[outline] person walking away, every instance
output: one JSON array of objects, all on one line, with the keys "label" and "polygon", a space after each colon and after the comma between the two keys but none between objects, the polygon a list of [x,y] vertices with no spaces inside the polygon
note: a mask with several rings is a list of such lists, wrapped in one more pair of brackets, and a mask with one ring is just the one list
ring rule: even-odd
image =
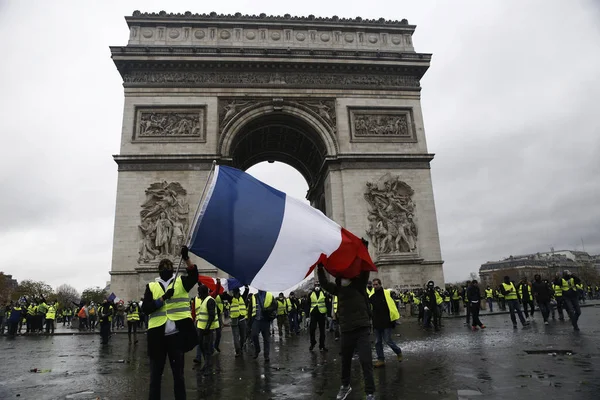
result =
[{"label": "person walking away", "polygon": [[58,303],[54,302],[48,306],[47,311],[45,316],[46,328],[46,334],[54,334],[55,327],[54,326],[56,316],[57,308],[57,304]]},{"label": "person walking away", "polygon": [[383,348],[383,341],[389,346],[396,355],[397,359],[401,362],[403,358],[401,348],[393,341],[392,336],[395,326],[400,317],[397,307],[390,294],[389,290],[383,288],[380,279],[377,278],[372,280],[374,291],[373,295],[369,297],[372,310],[372,324],[376,339],[375,345],[377,357],[374,367],[377,368],[385,366],[385,358]]},{"label": "person walking away", "polygon": [[481,321],[479,317],[480,312],[481,296],[480,288],[479,288],[477,280],[473,280],[467,290],[467,296],[471,310],[472,324],[472,331],[477,331],[478,327],[482,329],[486,328],[484,324]]},{"label": "person walking away", "polygon": [[540,275],[536,274],[534,277],[534,281],[532,285],[532,293],[534,298],[535,298],[543,318],[544,324],[547,325],[549,324],[548,320],[550,313],[550,302],[552,294],[552,290],[546,282],[543,282]]},{"label": "person walking away", "polygon": [[519,319],[523,326],[529,325],[529,322],[525,320],[520,308],[517,291],[515,287],[513,282],[511,282],[509,276],[505,276],[501,288],[501,290],[504,296],[509,309],[510,315],[511,320],[513,324],[513,328],[517,328],[517,323],[515,313],[519,315]]},{"label": "person walking away", "polygon": [[291,304],[291,308],[289,313],[289,317],[290,331],[298,336],[300,333],[300,326],[299,322],[301,317],[299,314],[301,311],[301,306],[299,300],[295,296],[295,292],[291,292],[289,298]]},{"label": "person walking away", "polygon": [[173,263],[168,259],[162,259],[158,266],[159,277],[146,285],[142,306],[142,310],[148,317],[147,343],[150,362],[149,400],[157,400],[161,398],[161,382],[167,356],[173,373],[174,399],[179,400],[186,399],[186,393],[184,375],[184,353],[191,350],[199,343],[190,311],[188,292],[198,283],[198,270],[196,265],[192,263],[188,254],[188,248],[184,245],[181,250],[181,256],[186,264],[187,276],[173,277]]},{"label": "person walking away", "polygon": [[[329,282],[322,264],[318,264],[317,273],[320,285],[327,291],[338,298],[338,307],[337,314],[340,326],[341,368],[341,387],[335,399],[340,400],[347,399],[352,390],[351,383],[351,364],[353,356],[357,353],[362,368],[365,394],[368,400],[374,399],[375,387],[371,349],[370,331],[371,325],[371,313],[369,299],[366,288],[370,273],[364,270],[357,276],[351,279],[336,277],[335,283]],[[368,245],[363,240],[363,244]]]},{"label": "person walking away", "polygon": [[485,290],[486,299],[490,313],[493,313],[493,305],[494,293],[493,289],[491,289],[489,285],[488,285]]},{"label": "person walking away", "polygon": [[200,352],[197,352],[197,360],[201,363],[201,357],[204,356],[204,364],[200,370],[205,376],[209,376],[213,374],[212,360],[214,351],[214,346],[215,332],[220,323],[218,316],[218,306],[215,299],[209,295],[209,288],[203,285],[199,285],[198,290],[198,298],[195,299],[195,305],[197,326]]},{"label": "person walking away", "polygon": [[[89,330],[94,331],[96,328],[98,320],[98,307],[94,302],[90,302],[90,304],[87,308],[87,316],[88,328]],[[112,326],[112,322],[111,320],[111,324]]]},{"label": "person walking away", "polygon": [[289,313],[291,309],[291,303],[289,299],[286,299],[283,293],[279,293],[277,300],[277,318],[278,334],[280,339],[282,340],[285,329],[285,337],[288,338],[290,337]]},{"label": "person walking away", "polygon": [[11,308],[9,316],[7,320],[8,326],[8,336],[14,338],[17,334],[18,326],[24,315],[24,312],[22,306],[19,302],[13,304],[11,301]]},{"label": "person walking away", "polygon": [[223,300],[220,293],[222,289],[221,280],[217,278],[217,282],[215,291],[209,293],[211,297],[215,300],[217,307],[217,316],[219,323],[218,327],[215,329],[214,348],[216,352],[220,353],[220,344],[222,331],[223,321],[223,317],[224,309]]},{"label": "person walking away", "polygon": [[104,300],[101,306],[97,308],[97,315],[99,320],[100,328],[101,344],[106,345],[109,341],[111,330],[112,319],[113,311],[113,307],[110,303],[108,299],[104,299]]},{"label": "person walking away", "polygon": [[127,319],[128,335],[129,343],[132,343],[132,332],[133,330],[133,343],[136,344],[138,343],[137,334],[137,330],[140,318],[140,309],[138,303],[134,301],[128,305],[127,312]]},{"label": "person walking away", "polygon": [[252,315],[253,319],[252,328],[252,339],[254,346],[254,359],[257,359],[261,351],[259,340],[259,333],[262,335],[264,348],[264,362],[270,362],[270,334],[269,330],[271,321],[276,317],[277,304],[272,293],[271,293],[260,290],[252,296]]},{"label": "person walking away", "polygon": [[319,330],[319,347],[320,351],[327,351],[325,344],[325,321],[327,310],[325,302],[325,296],[320,287],[319,283],[316,283],[313,290],[310,295],[310,346],[309,350],[312,351],[316,344],[316,329],[318,324]]},{"label": "person walking away", "polygon": [[434,330],[438,332],[440,328],[438,324],[439,322],[439,310],[438,306],[443,300],[438,291],[435,290],[435,285],[433,281],[429,281],[426,286],[426,290],[423,296],[422,307],[423,305],[423,326],[425,329],[430,328],[432,322],[433,322]]},{"label": "person walking away", "polygon": [[[528,282],[526,277],[523,277],[519,285],[519,297],[523,306],[523,308],[526,320],[530,320],[529,314],[531,315],[531,319],[534,319],[534,305],[533,298],[531,292],[531,288]],[[531,310],[530,314],[528,311],[529,308]]]},{"label": "person walking away", "polygon": [[572,274],[567,270],[565,270],[562,277],[555,283],[560,284],[562,289],[563,303],[575,331],[579,331],[578,322],[579,317],[581,314],[576,286],[581,282],[579,278]]}]

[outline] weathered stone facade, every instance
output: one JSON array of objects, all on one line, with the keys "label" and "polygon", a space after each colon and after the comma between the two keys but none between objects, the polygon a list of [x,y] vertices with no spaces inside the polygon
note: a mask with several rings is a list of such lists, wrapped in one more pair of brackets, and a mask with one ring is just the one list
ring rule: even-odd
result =
[{"label": "weathered stone facade", "polygon": [[[280,17],[204,14],[145,14],[138,12],[126,19],[131,31],[128,46],[111,47],[112,57],[124,81],[125,100],[120,154],[114,157],[119,169],[111,287],[118,296],[125,299],[141,297],[145,283],[154,277],[158,260],[164,256],[171,257],[192,218],[213,161],[244,169],[263,161],[282,161],[296,168],[307,179],[309,202],[358,236],[371,237],[371,252],[385,286],[419,286],[431,279],[443,284],[442,263],[430,171],[432,156],[427,151],[420,101],[420,79],[429,67],[430,54],[415,53],[411,39],[415,28],[405,20],[396,21],[284,16]],[[203,274],[217,275],[216,267],[202,263]]]}]

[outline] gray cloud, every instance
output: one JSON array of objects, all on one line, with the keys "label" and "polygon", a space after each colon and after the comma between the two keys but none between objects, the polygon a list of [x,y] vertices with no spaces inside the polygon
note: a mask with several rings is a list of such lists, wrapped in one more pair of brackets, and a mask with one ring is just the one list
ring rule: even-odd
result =
[{"label": "gray cloud", "polygon": [[[369,4],[355,0],[324,2],[232,2],[219,4],[218,12],[356,16],[407,20],[418,25],[414,40],[417,51],[434,53],[432,65],[423,80],[422,99],[429,150],[437,154],[432,169],[446,277],[449,281],[464,278],[486,261],[514,254],[546,250],[550,247],[581,248],[582,237],[587,251],[600,252],[600,179],[600,127],[596,106],[600,91],[600,29],[597,24],[600,8],[596,1],[468,1],[404,3],[385,1]],[[103,285],[109,278],[117,169],[110,156],[119,152],[123,97],[120,77],[110,58],[108,46],[126,43],[128,32],[123,17],[136,9],[160,12],[165,2],[151,1],[84,3],[73,1],[0,3],[0,35],[5,39],[0,46],[5,59],[0,65],[0,129],[3,151],[0,160],[0,247],[4,263],[0,268],[20,279],[43,279],[56,286],[66,281],[80,288]],[[307,187],[300,175],[279,167],[258,165],[252,172],[297,197],[303,197]],[[193,0],[170,5],[168,11],[210,12]]]}]

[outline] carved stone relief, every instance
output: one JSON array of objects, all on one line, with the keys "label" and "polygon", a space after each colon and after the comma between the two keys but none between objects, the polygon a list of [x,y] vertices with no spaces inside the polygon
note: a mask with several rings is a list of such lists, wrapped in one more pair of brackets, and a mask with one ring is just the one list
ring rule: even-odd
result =
[{"label": "carved stone relief", "polygon": [[412,76],[381,74],[321,73],[307,73],[285,72],[280,73],[270,72],[235,72],[221,71],[217,72],[197,71],[138,71],[123,72],[124,84],[193,84],[201,86],[210,85],[242,85],[246,87],[254,85],[296,85],[308,87],[315,86],[354,87],[391,88],[420,88],[419,78]]},{"label": "carved stone relief", "polygon": [[165,258],[176,259],[185,240],[185,236],[188,232],[189,205],[187,201],[187,191],[177,182],[168,183],[164,181],[151,184],[146,191],[146,200],[142,206],[140,214],[141,224],[139,225],[140,243],[138,264],[147,264]]},{"label": "carved stone relief", "polygon": [[417,238],[418,234],[415,222],[415,204],[412,199],[414,192],[411,187],[396,176],[387,173],[375,182],[367,182],[364,197],[368,205],[368,220],[369,226],[366,232],[378,255],[389,255],[407,253],[415,253],[417,249]]},{"label": "carved stone relief", "polygon": [[321,121],[333,134],[336,129],[336,116],[335,101],[326,99],[288,99],[256,98],[254,99],[245,99],[241,100],[235,99],[219,99],[219,127],[221,132],[235,116],[242,113],[251,107],[256,107],[262,105],[273,105],[275,110],[281,110],[285,104],[300,108],[311,114]]},{"label": "carved stone relief", "polygon": [[416,142],[416,138],[413,125],[412,110],[408,109],[357,109],[349,108],[349,115],[353,141],[377,141]]},{"label": "carved stone relief", "polygon": [[134,136],[134,141],[205,141],[205,111],[204,107],[185,108],[150,108],[136,108],[136,124]]}]

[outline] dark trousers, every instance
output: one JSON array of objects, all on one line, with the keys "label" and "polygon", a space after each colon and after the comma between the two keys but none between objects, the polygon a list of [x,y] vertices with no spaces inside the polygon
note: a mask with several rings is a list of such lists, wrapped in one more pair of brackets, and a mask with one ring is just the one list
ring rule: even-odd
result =
[{"label": "dark trousers", "polygon": [[437,305],[432,308],[427,309],[429,310],[424,310],[424,314],[423,323],[424,328],[429,328],[432,322],[436,331],[440,328],[440,317],[439,308]]},{"label": "dark trousers", "polygon": [[8,324],[8,335],[11,336],[16,336],[17,331],[18,327],[18,321],[12,322],[13,321],[9,321]]},{"label": "dark trousers", "polygon": [[578,298],[575,296],[563,296],[563,303],[569,317],[574,328],[578,328],[578,320],[581,313]]},{"label": "dark trousers", "polygon": [[471,320],[471,308],[469,307],[469,303],[464,303],[466,311],[466,324],[469,325]]},{"label": "dark trousers", "polygon": [[50,334],[50,333],[54,334],[54,319],[46,319],[46,334]]},{"label": "dark trousers", "polygon": [[220,347],[219,349],[221,338],[222,333],[223,319],[222,314],[218,314],[219,326],[219,328],[215,329],[214,348],[220,351]]},{"label": "dark trousers", "polygon": [[110,335],[111,322],[107,321],[100,322],[100,327],[101,343],[104,344],[108,344]]},{"label": "dark trousers", "polygon": [[[522,300],[523,308],[524,313],[526,318],[529,318],[529,314],[531,314],[531,317],[535,316],[534,315],[534,305],[533,300]],[[528,310],[529,308],[531,312],[529,313]]]},{"label": "dark trousers", "polygon": [[79,331],[83,331],[88,329],[87,320],[87,318],[81,318],[80,316],[79,321]]},{"label": "dark trousers", "polygon": [[297,311],[293,310],[289,312],[289,320],[290,328],[291,332],[298,334],[300,330],[300,328],[298,319],[298,315]]},{"label": "dark trousers", "polygon": [[212,360],[214,349],[215,328],[214,330],[207,329],[198,329],[199,349],[199,353],[197,350],[197,359],[200,360],[203,356],[204,360],[204,365],[202,369],[207,375],[212,373]]},{"label": "dark trousers", "polygon": [[472,326],[474,327],[479,326],[483,326],[483,325],[479,318],[480,308],[480,302],[472,302],[470,303],[472,322]]},{"label": "dark trousers", "polygon": [[452,313],[454,314],[458,314],[459,312],[459,301],[457,298],[456,300],[452,299],[451,302]]},{"label": "dark trousers", "polygon": [[319,349],[325,348],[325,314],[321,314],[320,312],[312,312],[310,315],[310,323],[309,327],[310,333],[310,340],[311,346],[316,345],[316,329],[318,324],[319,330]]},{"label": "dark trousers", "polygon": [[[556,298],[555,296],[556,304],[557,302],[556,307],[558,312],[559,318],[559,320],[564,320],[563,304],[564,306],[563,297],[561,296],[557,296]],[[553,314],[553,319],[554,317],[554,312]]]},{"label": "dark trousers", "polygon": [[539,301],[538,299],[538,305],[542,314],[542,316],[545,323],[546,321],[547,323],[550,312],[550,303],[548,300],[544,301]]},{"label": "dark trousers", "polygon": [[129,341],[131,341],[131,338],[132,332],[133,330],[133,335],[135,340],[137,341],[137,332],[138,322],[140,321],[136,321],[132,320],[133,321],[127,321]]},{"label": "dark trousers", "polygon": [[255,350],[255,354],[260,353],[259,332],[262,335],[264,348],[264,358],[267,359],[269,358],[270,350],[270,321],[264,319],[258,320],[254,319],[252,323],[252,338]]},{"label": "dark trousers", "polygon": [[504,297],[500,297],[498,301],[499,308],[504,311],[506,310],[506,301]]},{"label": "dark trousers", "polygon": [[[362,368],[366,395],[375,393],[375,385],[373,375],[373,369],[371,351],[371,347],[369,327],[365,327],[347,332],[341,332],[341,353],[342,361],[341,382],[344,387],[350,385],[351,377],[351,364],[354,353],[358,353],[359,361]],[[312,316],[311,321],[312,324]]]},{"label": "dark trousers", "polygon": [[184,354],[179,345],[179,334],[165,336],[162,342],[156,351],[156,358],[150,360],[150,385],[149,400],[159,400],[161,397],[161,382],[167,356],[169,361],[173,376],[174,386],[174,398],[178,400],[186,400],[186,394],[184,376]]},{"label": "dark trousers", "polygon": [[511,319],[514,325],[518,324],[517,323],[515,313],[517,313],[522,324],[524,325],[526,321],[520,308],[520,304],[519,304],[518,300],[514,299],[515,300],[506,300],[507,303],[509,308],[510,316]]},{"label": "dark trousers", "polygon": [[493,313],[493,299],[491,298],[487,298],[487,302],[490,314],[492,311]]}]

